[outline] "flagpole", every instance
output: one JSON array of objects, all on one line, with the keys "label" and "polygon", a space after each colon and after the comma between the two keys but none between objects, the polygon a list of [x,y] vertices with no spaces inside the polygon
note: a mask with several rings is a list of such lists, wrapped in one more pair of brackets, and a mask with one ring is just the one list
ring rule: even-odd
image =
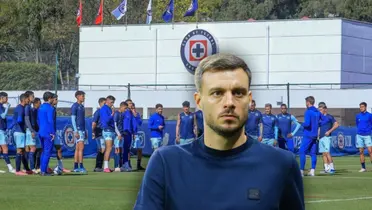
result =
[{"label": "flagpole", "polygon": [[175,13],[175,6],[176,8],[175,3],[177,1],[174,0],[173,3],[173,8],[172,21],[172,29],[174,29],[174,25]]},{"label": "flagpole", "polygon": [[125,12],[125,19],[126,29],[125,29],[127,32],[128,22],[128,14],[127,10],[128,6],[128,1],[124,2],[126,3]]},{"label": "flagpole", "polygon": [[196,27],[198,30],[198,11],[197,9],[195,16],[196,14]]},{"label": "flagpole", "polygon": [[102,16],[101,27],[101,31],[103,31],[104,17],[104,0],[101,0],[102,8]]}]

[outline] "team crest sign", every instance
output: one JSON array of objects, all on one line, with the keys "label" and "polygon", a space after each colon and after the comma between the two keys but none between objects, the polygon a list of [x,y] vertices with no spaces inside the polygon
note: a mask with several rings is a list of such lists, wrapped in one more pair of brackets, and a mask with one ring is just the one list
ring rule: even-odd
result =
[{"label": "team crest sign", "polygon": [[208,32],[202,29],[195,29],[187,34],[184,38],[182,42],[180,52],[182,61],[187,70],[192,74],[194,74],[197,67],[201,60],[202,60],[206,57],[217,53],[218,50],[216,41],[212,35]]}]

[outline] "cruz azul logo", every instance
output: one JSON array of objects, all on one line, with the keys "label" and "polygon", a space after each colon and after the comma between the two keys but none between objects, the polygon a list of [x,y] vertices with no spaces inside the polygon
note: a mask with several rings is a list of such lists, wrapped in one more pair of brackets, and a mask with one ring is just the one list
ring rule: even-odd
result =
[{"label": "cruz azul logo", "polygon": [[73,151],[75,150],[75,139],[73,129],[71,125],[66,125],[64,129],[63,136],[62,141],[63,139],[63,144],[65,145],[68,150]]},{"label": "cruz azul logo", "polygon": [[187,70],[192,74],[194,74],[197,67],[201,60],[202,60],[206,57],[217,53],[218,51],[216,40],[214,38],[210,33],[202,29],[195,29],[187,34],[182,41],[181,46],[180,52],[182,61]]}]

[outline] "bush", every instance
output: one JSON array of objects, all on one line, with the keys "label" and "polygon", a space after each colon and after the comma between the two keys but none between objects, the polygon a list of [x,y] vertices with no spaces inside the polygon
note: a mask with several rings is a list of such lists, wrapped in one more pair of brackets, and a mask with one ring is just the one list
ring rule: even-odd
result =
[{"label": "bush", "polygon": [[54,71],[53,67],[43,64],[30,63],[18,62],[0,62],[0,89],[5,91],[8,90],[48,90],[53,89],[54,79]]}]

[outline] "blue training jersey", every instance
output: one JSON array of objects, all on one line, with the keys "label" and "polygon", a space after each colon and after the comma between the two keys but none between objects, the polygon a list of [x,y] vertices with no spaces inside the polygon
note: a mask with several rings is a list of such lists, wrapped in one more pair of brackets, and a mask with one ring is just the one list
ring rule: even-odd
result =
[{"label": "blue training jersey", "polygon": [[317,138],[320,118],[321,113],[318,110],[318,109],[313,106],[309,107],[308,107],[304,115],[304,121],[302,125],[304,129],[303,134],[303,136],[313,138]]},{"label": "blue training jersey", "polygon": [[195,117],[194,113],[191,113],[187,114],[183,112],[179,114],[180,121],[179,130],[180,138],[183,139],[188,139],[195,138],[194,127],[195,129]]},{"label": "blue training jersey", "polygon": [[277,139],[278,137],[278,128],[277,126],[278,124],[276,116],[272,114],[264,114],[262,115],[263,133],[263,138],[266,139]]},{"label": "blue training jersey", "polygon": [[75,120],[75,122],[73,122],[72,123],[75,131],[85,131],[85,109],[83,104],[80,104],[76,102],[72,105],[71,110],[71,114],[74,119],[71,120],[73,121]]},{"label": "blue training jersey", "polygon": [[38,109],[34,108],[31,108],[30,113],[30,118],[31,124],[34,130],[37,132],[39,131],[39,127],[37,122],[38,116]]},{"label": "blue training jersey", "polygon": [[40,107],[38,111],[38,121],[37,119],[39,126],[39,135],[43,137],[50,137],[50,133],[51,134],[55,135],[56,129],[55,131],[54,112],[54,108],[51,104],[47,103],[43,103]]},{"label": "blue training jersey", "polygon": [[356,117],[357,133],[357,134],[362,136],[371,135],[372,129],[372,114],[366,111],[367,112],[363,112],[359,113]]},{"label": "blue training jersey", "polygon": [[95,136],[98,137],[102,136],[102,129],[100,123],[100,109],[98,109],[94,112],[92,122],[96,123],[96,126],[93,132],[94,132]]},{"label": "blue training jersey", "polygon": [[132,121],[133,123],[133,134],[136,134],[134,135],[138,134],[139,129],[142,125],[142,119],[140,113],[136,113],[135,117],[133,114],[133,118],[134,117]]},{"label": "blue training jersey", "polygon": [[[148,123],[148,127],[150,130],[151,131],[150,138],[162,138],[163,136],[163,132],[165,128],[165,124],[164,116],[161,115],[157,113],[155,113],[149,118]],[[159,128],[160,124],[162,126],[164,126],[164,127],[161,131]]]},{"label": "blue training jersey", "polygon": [[129,135],[133,134],[134,133],[133,128],[133,118],[134,118],[131,110],[129,109],[126,110],[122,113],[123,117],[123,131],[127,133]]},{"label": "blue training jersey", "polygon": [[259,136],[259,125],[262,121],[262,115],[260,111],[256,109],[254,110],[249,110],[248,116],[248,120],[246,122],[245,127],[245,131],[248,135],[255,136]]},{"label": "blue training jersey", "polygon": [[25,107],[23,105],[19,104],[15,109],[13,115],[13,128],[15,132],[18,132],[25,133],[26,128],[25,119]]},{"label": "blue training jersey", "polygon": [[104,104],[100,109],[99,111],[100,113],[100,122],[102,130],[106,132],[114,132],[115,130],[114,124],[114,120],[112,114],[112,110],[108,105]]},{"label": "blue training jersey", "polygon": [[[333,126],[333,125],[336,121],[332,115],[328,114],[325,115],[321,114],[320,119],[320,129],[319,138],[320,138],[324,137],[326,132],[330,130]],[[331,134],[330,135],[331,137]]]},{"label": "blue training jersey", "polygon": [[7,106],[8,107],[4,108],[4,104],[0,103],[0,130],[4,131],[7,130],[7,115],[9,108],[8,104]]},{"label": "blue training jersey", "polygon": [[123,127],[123,119],[124,117],[122,113],[118,111],[115,111],[114,116],[114,121],[121,136],[124,132]]},{"label": "blue training jersey", "polygon": [[[278,137],[285,139],[289,133],[291,133],[293,137],[301,126],[298,122],[296,118],[292,115],[288,113],[284,114],[281,114],[277,115],[278,123]],[[292,131],[292,124],[295,124],[296,126],[293,132]]]},{"label": "blue training jersey", "polygon": [[202,134],[204,131],[203,116],[203,112],[200,110],[199,110],[195,112],[196,121],[198,132],[198,134]]}]

